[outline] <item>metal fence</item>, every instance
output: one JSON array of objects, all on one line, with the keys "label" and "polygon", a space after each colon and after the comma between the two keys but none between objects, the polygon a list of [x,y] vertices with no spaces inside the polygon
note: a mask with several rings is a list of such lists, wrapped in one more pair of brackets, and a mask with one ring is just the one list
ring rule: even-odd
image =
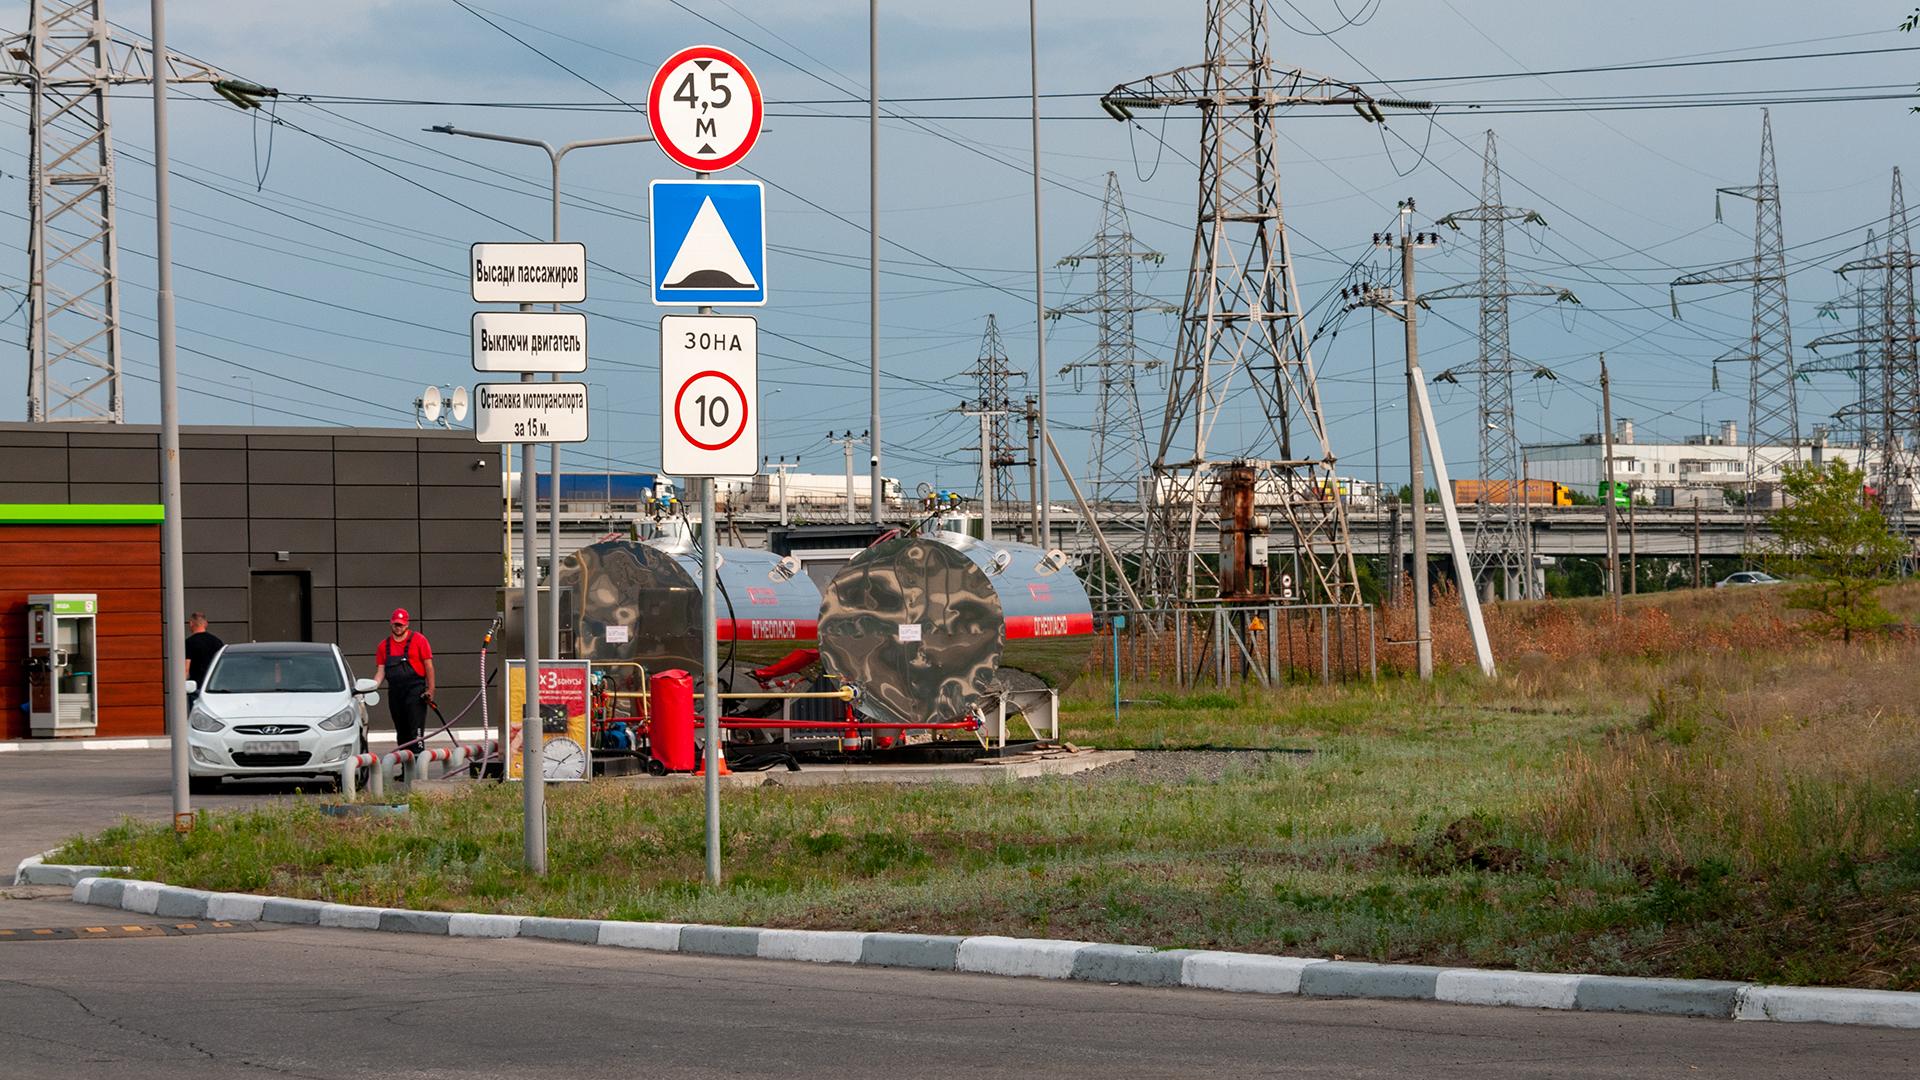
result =
[{"label": "metal fence", "polygon": [[1170,609],[1112,610],[1098,613],[1106,645],[1092,658],[1088,669],[1111,678],[1117,666],[1121,678],[1168,683],[1184,688],[1210,684],[1219,687],[1242,681],[1265,685],[1377,678],[1377,617],[1372,605],[1304,605],[1220,603]]}]

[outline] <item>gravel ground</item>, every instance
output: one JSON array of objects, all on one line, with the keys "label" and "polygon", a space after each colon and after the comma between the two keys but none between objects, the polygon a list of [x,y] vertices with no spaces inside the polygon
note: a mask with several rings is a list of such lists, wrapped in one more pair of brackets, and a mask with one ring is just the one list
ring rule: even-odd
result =
[{"label": "gravel ground", "polygon": [[1159,751],[1139,750],[1133,759],[1071,776],[1073,780],[1084,783],[1123,781],[1169,784],[1218,781],[1229,772],[1263,768],[1276,763],[1300,764],[1309,759],[1311,754],[1277,751]]}]

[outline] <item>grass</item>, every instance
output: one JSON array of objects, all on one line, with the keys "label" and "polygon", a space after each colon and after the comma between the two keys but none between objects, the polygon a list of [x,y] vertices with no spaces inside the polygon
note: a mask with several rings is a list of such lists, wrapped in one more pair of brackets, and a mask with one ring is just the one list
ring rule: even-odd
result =
[{"label": "grass", "polygon": [[[1116,721],[1109,686],[1090,679],[1070,694],[1062,727],[1075,742],[1154,749],[1217,746],[1310,749],[1311,755],[1231,754],[1218,780],[1073,777],[989,787],[852,787],[729,791],[725,805],[727,884],[702,888],[702,803],[693,788],[611,784],[551,789],[550,876],[535,880],[519,870],[518,789],[491,785],[413,797],[409,820],[333,819],[309,802],[210,817],[183,843],[161,828],[130,823],[70,846],[64,859],[131,865],[138,874],[207,888],[278,893],[388,906],[784,926],[1046,936],[1436,963],[1920,989],[1920,647],[1905,632],[1850,647],[1804,635],[1764,589],[1640,597],[1616,623],[1603,601],[1502,605],[1491,614],[1504,672],[1491,682],[1457,670],[1470,655],[1440,618],[1440,658],[1456,666],[1427,687],[1393,674],[1372,685],[1176,692],[1138,684]],[[1920,609],[1920,588],[1894,587],[1886,599],[1902,615]]]}]

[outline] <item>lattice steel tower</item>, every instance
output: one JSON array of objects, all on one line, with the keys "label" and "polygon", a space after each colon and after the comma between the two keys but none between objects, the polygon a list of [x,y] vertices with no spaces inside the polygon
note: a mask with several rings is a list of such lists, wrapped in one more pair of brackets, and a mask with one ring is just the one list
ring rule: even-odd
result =
[{"label": "lattice steel tower", "polygon": [[[1303,104],[1352,106],[1370,121],[1382,121],[1381,106],[1406,104],[1375,99],[1357,86],[1273,62],[1265,0],[1209,0],[1204,62],[1116,86],[1101,101],[1108,114],[1126,122],[1136,109],[1191,106],[1201,114],[1198,214],[1180,332],[1152,468],[1155,480],[1143,561],[1144,589],[1160,602],[1189,600],[1217,590],[1218,577],[1198,547],[1200,519],[1218,513],[1217,483],[1206,483],[1209,472],[1230,465],[1251,465],[1257,495],[1283,548],[1288,534],[1299,560],[1301,599],[1356,603],[1359,597],[1345,509],[1337,494],[1334,461],[1311,359],[1280,197],[1277,116],[1284,108]],[[1254,387],[1276,457],[1255,459],[1247,446],[1224,454],[1214,435],[1226,406],[1243,380]]]},{"label": "lattice steel tower", "polygon": [[[1879,437],[1881,398],[1879,334],[1880,288],[1870,273],[1854,276],[1852,296],[1822,304],[1818,316],[1838,320],[1843,309],[1855,312],[1855,327],[1816,337],[1806,345],[1813,354],[1798,369],[1803,373],[1824,373],[1847,374],[1855,380],[1856,399],[1836,412],[1833,418],[1851,422],[1862,454],[1860,464],[1870,477],[1878,477],[1877,467],[1867,461],[1867,453]],[[1837,271],[1844,277],[1863,262],[1874,260],[1878,253],[1877,233],[1869,228],[1862,249],[1862,257]],[[1845,345],[1854,347],[1848,354],[1821,354],[1820,350]]]},{"label": "lattice steel tower", "polygon": [[993,413],[989,423],[993,485],[992,498],[999,507],[1010,508],[1013,501],[1013,466],[1016,462],[1012,449],[1008,414],[1012,408],[1008,385],[1014,376],[998,329],[995,315],[988,314],[976,365],[962,374],[975,376],[979,389],[979,408]]},{"label": "lattice steel tower", "polygon": [[1165,254],[1142,247],[1132,234],[1116,172],[1108,172],[1100,230],[1084,249],[1059,261],[1059,265],[1076,267],[1087,261],[1095,264],[1096,284],[1093,294],[1048,312],[1050,319],[1069,314],[1096,317],[1098,334],[1094,349],[1086,358],[1064,366],[1059,373],[1074,376],[1077,384],[1084,373],[1092,372],[1098,384],[1093,433],[1090,494],[1096,499],[1137,499],[1140,479],[1146,468],[1146,438],[1136,375],[1161,367],[1162,360],[1141,356],[1136,337],[1136,315],[1143,312],[1174,312],[1175,307],[1136,292],[1134,282],[1135,263],[1160,264]]},{"label": "lattice steel tower", "polygon": [[[28,183],[27,418],[32,421],[123,422],[125,418],[112,138],[108,101],[110,87],[151,82],[154,58],[149,42],[113,39],[101,0],[31,0],[28,31],[0,39],[0,84],[24,85],[28,90],[29,172]],[[169,82],[212,84],[228,100],[245,108],[258,107],[258,96],[277,92],[228,77],[207,65],[171,52],[166,58]]]},{"label": "lattice steel tower", "polygon": [[1511,352],[1509,302],[1512,297],[1551,297],[1564,302],[1578,302],[1568,289],[1511,279],[1506,256],[1505,234],[1509,222],[1546,225],[1537,211],[1504,205],[1494,131],[1488,129],[1484,151],[1482,196],[1478,206],[1446,215],[1437,222],[1457,230],[1462,222],[1480,223],[1478,280],[1422,293],[1421,301],[1467,298],[1479,299],[1479,355],[1474,371],[1478,381],[1480,459],[1482,494],[1476,518],[1473,557],[1475,576],[1497,572],[1504,580],[1505,595],[1516,598],[1528,579],[1526,527],[1521,510],[1522,463],[1514,406],[1514,374],[1523,366],[1536,373],[1543,369],[1517,361]]},{"label": "lattice steel tower", "polygon": [[1789,317],[1781,206],[1769,111],[1764,110],[1758,181],[1755,186],[1720,188],[1717,193],[1751,199],[1755,204],[1754,259],[1676,278],[1670,287],[1707,284],[1749,284],[1752,288],[1752,319],[1749,342],[1719,359],[1748,362],[1750,374],[1745,496],[1748,549],[1752,549],[1757,522],[1756,485],[1777,476],[1782,465],[1800,461],[1798,411]]}]

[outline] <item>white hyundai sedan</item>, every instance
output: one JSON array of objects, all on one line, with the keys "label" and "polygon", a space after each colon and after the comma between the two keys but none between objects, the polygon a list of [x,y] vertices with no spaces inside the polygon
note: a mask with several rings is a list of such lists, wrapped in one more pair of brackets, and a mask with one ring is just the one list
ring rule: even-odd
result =
[{"label": "white hyundai sedan", "polygon": [[199,692],[190,714],[190,789],[209,793],[226,778],[310,776],[338,776],[343,761],[366,748],[367,706],[378,702],[373,679],[353,680],[338,647],[329,643],[274,642],[227,645],[213,659],[203,686],[188,688]]}]

